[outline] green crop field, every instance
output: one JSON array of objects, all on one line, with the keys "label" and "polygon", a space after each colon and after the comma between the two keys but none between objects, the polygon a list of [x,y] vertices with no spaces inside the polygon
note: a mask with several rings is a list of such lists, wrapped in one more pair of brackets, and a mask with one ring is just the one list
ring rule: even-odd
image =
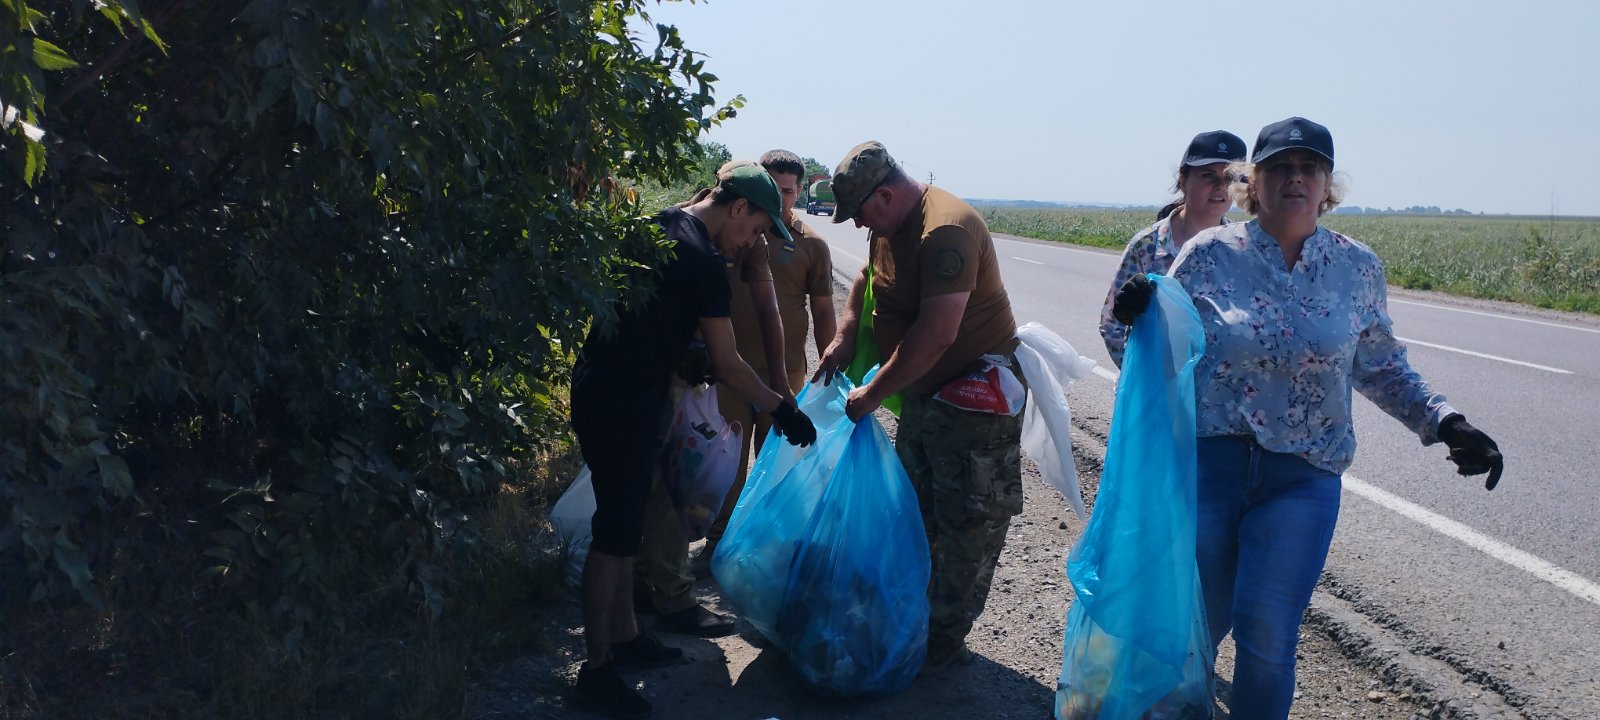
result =
[{"label": "green crop field", "polygon": [[[1550,308],[1600,313],[1600,219],[1509,217],[1400,215],[1326,215],[1324,225],[1370,245],[1384,261],[1389,282],[1402,287],[1440,291],[1463,296],[1512,301]],[[1155,220],[1150,210],[1040,209],[980,206],[991,231],[1033,238],[1119,249],[1137,232]]]}]

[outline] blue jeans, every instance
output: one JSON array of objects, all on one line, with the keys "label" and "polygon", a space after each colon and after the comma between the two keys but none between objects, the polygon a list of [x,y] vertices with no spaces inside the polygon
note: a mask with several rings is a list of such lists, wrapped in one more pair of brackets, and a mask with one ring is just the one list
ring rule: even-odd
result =
[{"label": "blue jeans", "polygon": [[1297,456],[1267,451],[1248,435],[1198,438],[1198,479],[1197,560],[1214,651],[1231,628],[1237,649],[1231,706],[1233,719],[1287,718],[1295,688],[1295,657],[1300,624],[1323,568],[1339,512],[1341,476],[1315,467]]}]

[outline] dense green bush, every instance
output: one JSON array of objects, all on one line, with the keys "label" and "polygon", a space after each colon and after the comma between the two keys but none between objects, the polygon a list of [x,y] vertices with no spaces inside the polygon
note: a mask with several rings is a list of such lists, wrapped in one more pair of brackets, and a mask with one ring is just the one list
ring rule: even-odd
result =
[{"label": "dense green bush", "polygon": [[287,622],[290,635],[329,614],[353,587],[398,587],[438,612],[448,556],[474,539],[471,501],[493,491],[565,418],[551,394],[591,318],[603,322],[649,287],[649,264],[663,255],[660,235],[616,177],[672,184],[693,165],[697,134],[734,110],[714,105],[710,76],[671,28],[648,25],[644,0],[359,0],[167,0],[139,10],[132,1],[17,2],[0,4],[0,104],[10,103],[2,151],[13,162],[0,183],[0,558],[6,602],[135,610],[201,594],[208,602]]}]

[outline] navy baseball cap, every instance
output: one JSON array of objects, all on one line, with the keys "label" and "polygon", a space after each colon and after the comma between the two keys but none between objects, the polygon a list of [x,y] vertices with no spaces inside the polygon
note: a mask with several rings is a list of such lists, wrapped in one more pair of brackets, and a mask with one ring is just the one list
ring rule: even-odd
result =
[{"label": "navy baseball cap", "polygon": [[1243,160],[1246,154],[1244,141],[1234,134],[1221,130],[1197,134],[1187,148],[1181,164],[1188,166],[1198,166]]},{"label": "navy baseball cap", "polygon": [[1334,163],[1334,150],[1331,134],[1326,127],[1301,117],[1291,117],[1263,127],[1253,148],[1251,162],[1258,163],[1282,151],[1294,149],[1304,149],[1320,155],[1328,161],[1330,170]]}]

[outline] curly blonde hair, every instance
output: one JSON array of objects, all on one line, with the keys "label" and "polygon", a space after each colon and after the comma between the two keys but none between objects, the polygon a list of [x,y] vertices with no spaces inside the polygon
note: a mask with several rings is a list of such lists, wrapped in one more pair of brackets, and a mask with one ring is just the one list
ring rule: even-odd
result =
[{"label": "curly blonde hair", "polygon": [[[1229,164],[1228,173],[1233,179],[1229,189],[1230,195],[1237,206],[1252,216],[1257,215],[1259,210],[1259,202],[1249,190],[1255,184],[1257,167],[1253,162],[1236,161]],[[1323,160],[1318,160],[1318,167],[1328,178],[1327,195],[1318,206],[1318,217],[1324,215],[1340,205],[1344,199],[1348,188],[1348,178],[1343,172],[1333,173],[1330,164]]]}]

